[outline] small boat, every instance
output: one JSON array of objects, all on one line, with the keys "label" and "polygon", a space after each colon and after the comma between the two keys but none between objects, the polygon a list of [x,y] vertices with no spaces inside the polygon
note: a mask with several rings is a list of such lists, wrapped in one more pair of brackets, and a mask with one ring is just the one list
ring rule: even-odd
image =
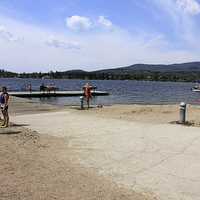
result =
[{"label": "small boat", "polygon": [[190,89],[194,92],[200,92],[200,86],[196,85],[198,86],[194,86],[193,88]]}]

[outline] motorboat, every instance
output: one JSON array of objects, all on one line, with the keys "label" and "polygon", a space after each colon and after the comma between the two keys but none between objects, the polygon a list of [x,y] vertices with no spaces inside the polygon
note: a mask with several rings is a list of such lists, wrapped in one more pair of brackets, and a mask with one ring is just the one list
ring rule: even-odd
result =
[{"label": "motorboat", "polygon": [[193,87],[190,89],[194,92],[200,92],[200,85],[197,85]]}]

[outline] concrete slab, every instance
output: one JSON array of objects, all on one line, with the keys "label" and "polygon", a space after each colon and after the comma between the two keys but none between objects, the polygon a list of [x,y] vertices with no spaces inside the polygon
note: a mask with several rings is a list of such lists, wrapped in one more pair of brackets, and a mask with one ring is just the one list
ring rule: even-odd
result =
[{"label": "concrete slab", "polygon": [[68,142],[68,146],[72,151],[72,158],[87,167],[92,167],[98,170],[99,173],[112,177],[117,183],[126,185],[137,191],[142,192],[148,191],[154,193],[163,200],[175,200],[179,199],[190,200],[200,200],[200,177],[199,173],[200,165],[200,129],[192,127],[185,127],[177,125],[163,124],[162,125],[137,123],[114,119],[103,118],[86,115],[80,115],[73,112],[68,111],[62,112],[40,114],[17,116],[12,119],[15,123],[28,124],[30,128],[43,134],[47,134],[60,137],[65,137]]}]

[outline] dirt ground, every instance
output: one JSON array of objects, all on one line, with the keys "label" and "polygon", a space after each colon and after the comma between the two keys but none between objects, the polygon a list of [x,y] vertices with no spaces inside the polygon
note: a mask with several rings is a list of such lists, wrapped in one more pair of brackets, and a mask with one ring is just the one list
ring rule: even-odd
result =
[{"label": "dirt ground", "polygon": [[[93,107],[90,109],[80,110],[79,106],[59,106],[40,103],[33,100],[24,99],[20,98],[12,97],[10,104],[10,112],[11,116],[28,114],[52,112],[67,110],[70,110],[70,112],[75,112],[81,115],[92,115],[101,117],[105,118],[109,118],[125,120],[138,122],[159,124],[168,123],[174,122],[179,120],[179,105],[124,105],[120,105],[106,106],[101,108]],[[198,126],[200,125],[200,106],[196,105],[187,105],[186,120]]]},{"label": "dirt ground", "polygon": [[0,200],[7,200],[25,199],[30,200],[49,200],[54,199],[63,200],[61,199],[77,200],[81,199],[88,200],[95,199],[116,200],[131,199],[138,200],[153,199],[150,194],[138,194],[133,191],[125,189],[114,184],[111,180],[107,180],[106,178],[98,176],[93,169],[86,169],[73,163],[73,161],[68,159],[67,154],[71,154],[67,149],[67,142],[57,138],[40,135],[27,129],[15,126],[8,129],[0,130]]},{"label": "dirt ground", "polygon": [[[124,200],[143,200],[156,199],[153,194],[146,193],[142,194],[137,193],[132,190],[127,189],[114,183],[106,177],[98,175],[94,169],[90,168],[85,168],[79,165],[74,161],[69,159],[70,152],[67,139],[54,137],[45,135],[41,135],[36,132],[30,130],[22,125],[12,125],[6,129],[0,129],[0,200],[49,200],[53,199],[64,200]],[[26,113],[52,112],[61,108],[48,105],[42,105],[33,103],[29,100],[24,100],[17,98],[12,98],[10,109],[11,115],[11,122],[12,120],[12,115],[17,115]]]},{"label": "dirt ground", "polygon": [[41,113],[46,112],[50,112],[57,111],[63,109],[63,107],[59,106],[50,105],[48,104],[40,103],[36,101],[33,100],[35,99],[31,99],[19,98],[11,96],[10,99],[9,113],[12,115],[28,114]]},{"label": "dirt ground", "polygon": [[[110,118],[136,122],[159,124],[165,124],[177,121],[179,120],[179,105],[115,105],[111,106],[107,106],[102,108],[92,108],[89,110],[85,110],[81,111],[77,109],[75,108],[77,107],[71,107],[71,110],[74,110],[74,112],[78,112],[79,114],[86,115],[92,115],[110,119]],[[197,126],[199,126],[200,124],[200,106],[194,105],[187,105],[186,120],[189,122],[193,123]]]},{"label": "dirt ground", "polygon": [[[116,184],[109,178],[100,176],[93,168],[88,168],[78,165],[76,161],[70,159],[70,148],[68,148],[68,143],[67,138],[59,138],[45,135],[41,135],[36,132],[30,130],[22,125],[13,125],[7,129],[0,129],[0,200],[14,200],[18,199],[29,200],[46,200],[56,199],[60,200],[64,199],[75,200],[118,200],[116,199],[125,200],[129,199],[142,200],[156,199],[155,195],[148,193],[140,194]],[[100,108],[92,108],[89,110],[81,110],[77,107],[61,107],[37,103],[29,100],[12,97],[10,105],[11,122],[13,116],[28,114],[53,112],[61,110],[67,110],[73,113],[77,113],[85,116],[90,115],[106,119],[120,119],[126,121],[132,121],[145,123],[164,124],[178,120],[179,116],[179,105],[172,105],[158,106],[148,105],[144,106],[140,105],[117,105]],[[200,120],[200,107],[188,105],[187,114],[187,120],[199,124]]]}]

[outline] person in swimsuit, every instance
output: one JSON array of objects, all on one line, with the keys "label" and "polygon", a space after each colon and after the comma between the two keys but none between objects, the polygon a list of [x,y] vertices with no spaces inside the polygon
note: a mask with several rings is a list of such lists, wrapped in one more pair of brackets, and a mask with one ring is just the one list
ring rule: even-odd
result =
[{"label": "person in swimsuit", "polygon": [[2,92],[0,96],[0,105],[3,116],[3,125],[2,123],[1,128],[5,128],[8,127],[9,123],[9,120],[8,107],[9,94],[7,93],[7,89],[6,87],[2,87]]},{"label": "person in swimsuit", "polygon": [[92,86],[89,85],[89,83],[85,83],[87,84],[83,87],[84,92],[84,96],[85,96],[88,108],[89,109],[90,100],[92,97]]},{"label": "person in swimsuit", "polygon": [[32,92],[32,84],[30,84],[32,83],[28,84],[27,88],[30,93]]}]

